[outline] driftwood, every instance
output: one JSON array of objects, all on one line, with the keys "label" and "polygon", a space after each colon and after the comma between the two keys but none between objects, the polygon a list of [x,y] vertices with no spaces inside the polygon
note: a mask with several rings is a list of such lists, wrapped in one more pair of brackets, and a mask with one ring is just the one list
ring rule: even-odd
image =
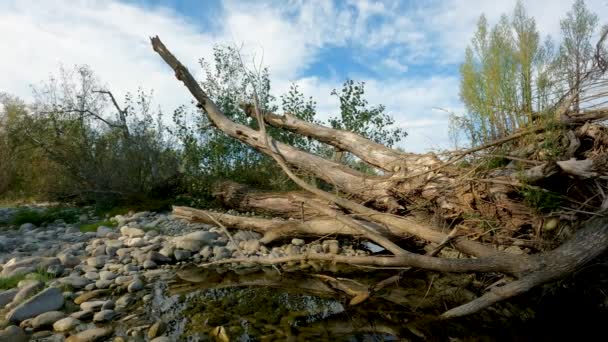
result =
[{"label": "driftwood", "polygon": [[[275,258],[239,258],[217,261],[203,266],[232,263],[253,263],[268,265],[307,260],[367,266],[413,268],[440,272],[463,273],[501,273],[516,278],[500,287],[496,286],[470,302],[446,311],[441,317],[446,319],[475,313],[497,302],[524,293],[534,287],[566,276],[603,253],[608,247],[608,218],[597,212],[608,202],[600,184],[599,190],[593,182],[604,177],[604,154],[581,151],[589,146],[588,139],[600,144],[608,136],[603,128],[589,122],[606,118],[606,111],[598,110],[577,115],[570,112],[562,124],[567,125],[565,159],[554,161],[528,160],[530,153],[511,158],[511,162],[521,162],[523,167],[501,167],[483,172],[480,165],[464,166],[457,164],[486,150],[526,138],[532,141],[548,128],[543,126],[521,131],[490,144],[457,153],[446,161],[433,154],[418,155],[390,149],[351,132],[329,128],[300,120],[289,114],[262,113],[256,103],[242,106],[246,113],[258,120],[259,130],[233,122],[222,113],[188,71],[158,38],[151,38],[153,48],[171,69],[192,95],[213,125],[226,134],[273,158],[290,178],[305,191],[282,194],[258,191],[233,183],[218,186],[216,193],[227,205],[242,211],[251,211],[292,219],[267,219],[223,214],[176,206],[173,213],[178,217],[210,223],[218,222],[231,229],[250,229],[264,234],[263,243],[296,236],[321,236],[342,235],[359,237],[375,242],[391,252],[391,256],[350,256],[310,253],[303,255]],[[567,207],[569,215],[584,213],[589,220],[579,226],[574,234],[554,249],[542,251],[537,254],[513,253],[496,245],[525,233],[532,237],[529,244],[535,246],[543,230],[544,219],[522,198],[522,191],[546,193],[559,190],[558,198],[577,208]],[[329,160],[272,139],[265,133],[266,124],[306,136],[353,154],[379,171],[376,175],[364,174],[334,160]],[[291,168],[304,171],[332,185],[335,192],[326,192],[297,177]],[[428,253],[421,254],[406,250],[404,239],[413,239],[430,247]],[[442,258],[440,250],[448,245],[466,256],[458,258]],[[554,190],[543,188],[548,179],[560,178]],[[451,222],[459,228],[441,228],[437,222]],[[562,105],[559,117],[563,117],[568,106]],[[577,192],[568,192],[575,184]]]}]

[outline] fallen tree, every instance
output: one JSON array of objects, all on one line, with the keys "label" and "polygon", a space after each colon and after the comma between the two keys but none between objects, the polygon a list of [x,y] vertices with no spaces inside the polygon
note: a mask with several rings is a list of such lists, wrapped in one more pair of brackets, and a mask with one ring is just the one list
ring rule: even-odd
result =
[{"label": "fallen tree", "polygon": [[[191,93],[204,113],[217,129],[273,158],[287,175],[305,191],[282,194],[258,191],[236,184],[220,184],[216,193],[227,205],[239,210],[280,216],[284,219],[269,219],[230,215],[183,207],[174,207],[174,215],[190,220],[222,225],[232,229],[247,229],[264,233],[263,243],[296,236],[354,236],[371,241],[383,247],[390,255],[349,257],[319,253],[277,258],[260,258],[244,257],[215,262],[204,266],[231,263],[252,263],[274,265],[297,261],[318,261],[377,267],[407,267],[439,272],[462,273],[498,273],[510,276],[503,286],[493,286],[478,298],[446,311],[440,317],[451,318],[472,314],[501,301],[526,292],[539,285],[567,276],[603,253],[608,247],[608,219],[601,213],[608,205],[604,189],[608,178],[606,143],[608,135],[606,128],[593,122],[605,118],[606,111],[598,110],[587,113],[566,113],[573,95],[564,98],[555,116],[564,120],[535,126],[489,144],[464,151],[458,151],[443,159],[434,154],[412,154],[391,149],[350,132],[329,128],[300,120],[288,114],[282,116],[261,111],[256,103],[243,105],[243,109],[258,120],[259,130],[233,122],[221,112],[182,63],[171,53],[157,36],[150,40],[154,49]],[[374,175],[365,174],[333,160],[329,160],[272,139],[266,133],[265,124],[300,134],[352,154],[379,171]],[[308,183],[296,175],[293,170],[305,172],[332,185],[334,192],[325,191]],[[548,157],[544,145],[550,135],[564,148]],[[454,248],[462,257],[448,257],[440,252],[445,248]],[[508,164],[496,167],[487,165],[496,155]],[[409,250],[411,240],[424,247],[425,252]],[[538,209],[543,206],[552,208],[550,214],[540,215]],[[506,143],[513,147],[508,154],[503,147]]]}]

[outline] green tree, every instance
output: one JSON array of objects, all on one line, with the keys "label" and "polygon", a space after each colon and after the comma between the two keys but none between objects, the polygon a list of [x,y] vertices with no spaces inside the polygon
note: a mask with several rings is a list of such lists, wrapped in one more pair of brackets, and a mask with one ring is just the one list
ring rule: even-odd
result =
[{"label": "green tree", "polygon": [[559,50],[559,60],[560,68],[566,75],[568,87],[574,92],[574,98],[572,104],[572,108],[574,112],[578,112],[580,107],[580,94],[583,84],[583,78],[585,74],[591,66],[591,62],[594,50],[591,41],[592,36],[598,24],[598,17],[587,8],[584,0],[577,0],[573,5],[571,10],[566,14],[566,18],[560,21],[560,25],[563,37],[563,40]]}]

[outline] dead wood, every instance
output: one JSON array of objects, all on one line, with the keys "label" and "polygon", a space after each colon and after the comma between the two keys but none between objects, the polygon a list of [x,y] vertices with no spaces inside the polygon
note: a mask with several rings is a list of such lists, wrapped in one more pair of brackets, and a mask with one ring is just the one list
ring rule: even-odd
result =
[{"label": "dead wood", "polygon": [[[251,229],[264,234],[263,243],[294,236],[348,235],[364,238],[379,244],[391,252],[394,256],[351,256],[313,253],[275,258],[245,257],[212,262],[201,266],[237,263],[272,265],[293,262],[319,261],[378,267],[416,268],[430,271],[464,273],[499,273],[511,275],[518,279],[501,287],[495,286],[475,300],[445,312],[441,318],[451,318],[475,313],[497,302],[524,293],[534,287],[568,275],[605,251],[608,246],[608,220],[597,213],[608,201],[597,181],[605,179],[607,133],[604,128],[588,122],[605,119],[607,113],[602,109],[584,113],[572,113],[567,111],[577,94],[567,93],[556,110],[556,122],[528,128],[491,143],[460,152],[443,162],[433,154],[419,155],[392,150],[355,134],[302,121],[288,114],[282,116],[260,112],[255,93],[255,103],[244,107],[247,113],[258,120],[259,131],[233,122],[222,113],[187,70],[164,45],[157,36],[150,40],[154,49],[191,93],[210,120],[219,130],[273,158],[290,179],[305,191],[282,194],[256,191],[233,183],[215,191],[225,204],[237,209],[292,218],[292,220],[275,220],[228,215],[175,206],[174,213],[178,217],[223,225],[233,229]],[[521,246],[543,246],[543,243],[519,238],[523,234],[540,236],[544,221],[530,202],[552,192],[577,208],[558,205],[560,209],[579,215],[595,216],[558,248],[529,256],[520,249],[514,254],[497,245],[504,241],[520,241]],[[542,142],[542,131],[566,128],[564,152],[556,159],[542,159],[533,150],[509,159],[525,163],[523,168],[499,167],[484,170],[484,160],[462,167],[460,162],[479,160],[478,152],[492,149],[526,138]],[[378,175],[366,175],[336,161],[326,159],[272,139],[266,134],[265,123],[309,137],[351,153],[379,170]],[[324,191],[304,181],[293,170],[304,171],[332,185],[336,192]],[[428,246],[428,255],[410,252],[400,244],[402,238],[413,238]],[[441,250],[447,245],[473,258],[443,258]],[[430,219],[435,218],[456,224],[449,234]],[[548,179],[560,179],[554,188],[547,189]],[[362,292],[354,295],[359,303],[366,294]]]}]

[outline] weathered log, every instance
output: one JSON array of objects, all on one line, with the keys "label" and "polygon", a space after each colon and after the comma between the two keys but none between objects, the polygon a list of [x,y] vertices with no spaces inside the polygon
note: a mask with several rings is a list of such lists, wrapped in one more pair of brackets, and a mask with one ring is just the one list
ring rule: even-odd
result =
[{"label": "weathered log", "polygon": [[300,202],[295,202],[289,198],[293,195],[305,197],[307,201],[317,201],[329,207],[330,203],[320,201],[314,196],[302,191],[278,192],[261,191],[239,183],[228,181],[216,184],[213,190],[213,195],[220,200],[223,205],[241,212],[248,212],[252,211],[261,215],[270,215],[301,220],[314,218],[320,216],[318,212],[305,206]]}]

